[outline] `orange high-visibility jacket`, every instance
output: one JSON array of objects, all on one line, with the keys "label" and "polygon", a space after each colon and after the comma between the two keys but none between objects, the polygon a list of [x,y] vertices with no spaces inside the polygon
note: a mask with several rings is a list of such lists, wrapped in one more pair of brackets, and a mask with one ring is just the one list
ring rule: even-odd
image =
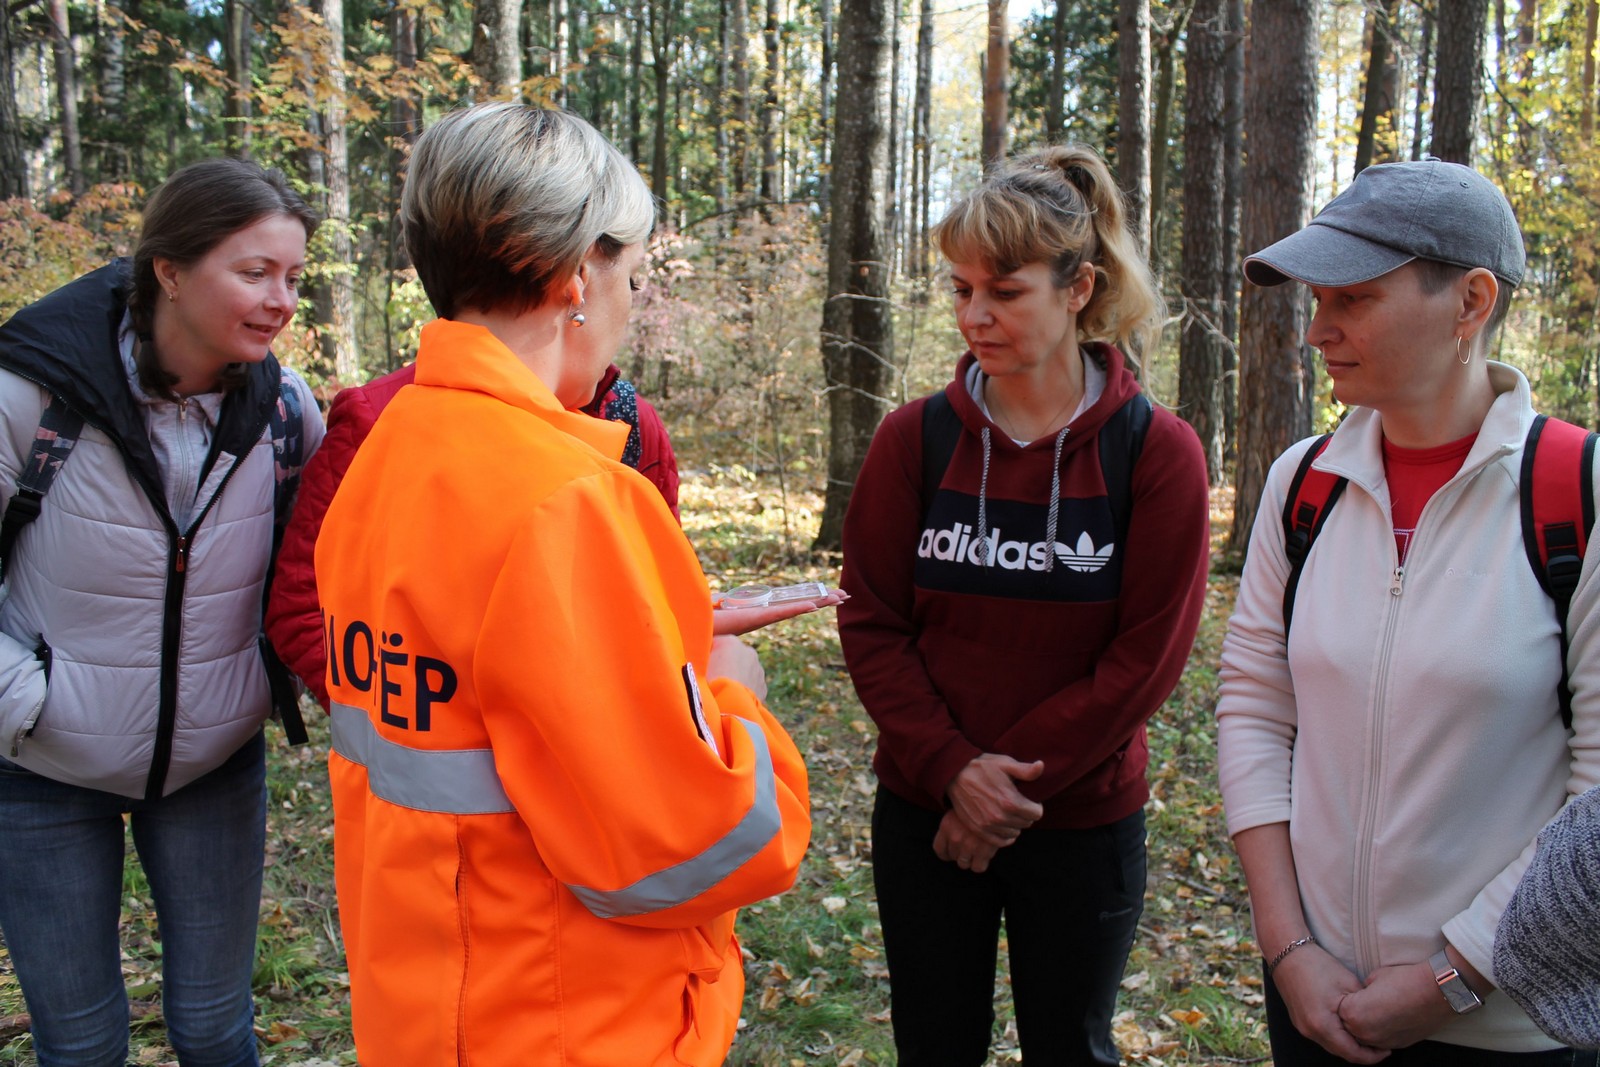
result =
[{"label": "orange high-visibility jacket", "polygon": [[733,909],[790,887],[810,832],[805,767],[789,736],[747,688],[705,675],[711,640],[710,595],[693,550],[652,484],[618,461],[628,428],[562,409],[548,389],[484,328],[440,320],[423,328],[416,384],[401,391],[380,417],[333,500],[314,554],[329,651],[336,878],[350,976],[356,1052],[363,1067],[721,1064],[733,1039],[744,987]]}]

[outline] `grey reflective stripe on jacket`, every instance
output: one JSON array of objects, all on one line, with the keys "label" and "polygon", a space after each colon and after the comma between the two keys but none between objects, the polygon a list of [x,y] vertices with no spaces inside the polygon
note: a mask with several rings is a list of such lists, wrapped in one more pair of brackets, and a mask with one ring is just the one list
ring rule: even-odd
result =
[{"label": "grey reflective stripe on jacket", "polygon": [[336,702],[331,705],[333,751],[368,770],[368,791],[394,805],[421,811],[461,815],[507,813],[515,810],[500,782],[491,749],[429,750],[411,748],[380,737],[365,711]]},{"label": "grey reflective stripe on jacket", "polygon": [[[368,770],[369,792],[386,802],[419,811],[460,815],[505,813],[515,810],[499,779],[491,749],[427,750],[410,748],[381,738],[365,712],[336,702],[331,705],[333,751]],[[675,907],[709,890],[753,858],[778,834],[781,824],[774,770],[766,736],[760,728],[742,719],[732,719],[750,738],[755,762],[754,788],[751,806],[729,833],[699,854],[614,891],[571,885],[566,886],[592,913],[602,919],[646,914]]]}]

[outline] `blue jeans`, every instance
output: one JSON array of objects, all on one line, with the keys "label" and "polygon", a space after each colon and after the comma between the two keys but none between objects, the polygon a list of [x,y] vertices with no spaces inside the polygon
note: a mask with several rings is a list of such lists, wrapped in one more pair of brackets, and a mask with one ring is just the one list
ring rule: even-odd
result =
[{"label": "blue jeans", "polygon": [[121,970],[118,926],[125,851],[124,812],[154,900],[162,948],[162,999],[169,1040],[184,1067],[256,1067],[251,987],[263,865],[265,827],[265,744],[259,733],[217,769],[159,801],[142,801],[57,782],[0,759],[0,923],[31,1017],[38,1067],[123,1067],[129,1047],[129,1007]]}]

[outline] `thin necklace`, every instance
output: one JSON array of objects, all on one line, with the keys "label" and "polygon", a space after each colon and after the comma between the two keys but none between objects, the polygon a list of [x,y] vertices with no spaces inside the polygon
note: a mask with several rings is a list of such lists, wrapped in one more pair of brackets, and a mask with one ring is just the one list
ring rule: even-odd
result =
[{"label": "thin necklace", "polygon": [[1081,394],[1077,397],[1069,396],[1067,400],[1046,422],[1044,431],[1035,435],[1020,435],[1011,431],[1020,425],[1012,422],[1011,418],[998,409],[998,395],[991,397],[988,393],[988,383],[991,379],[986,377],[984,389],[985,400],[992,418],[1014,440],[1025,440],[1029,442],[1042,438],[1056,427],[1057,422],[1081,401]]}]

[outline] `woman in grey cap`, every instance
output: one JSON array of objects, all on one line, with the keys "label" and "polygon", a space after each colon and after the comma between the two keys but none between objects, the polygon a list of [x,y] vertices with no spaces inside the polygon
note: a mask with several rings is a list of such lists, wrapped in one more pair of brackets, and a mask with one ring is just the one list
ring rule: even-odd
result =
[{"label": "woman in grey cap", "polygon": [[1543,1033],[1514,999],[1496,994],[1495,931],[1542,828],[1571,797],[1600,782],[1600,628],[1589,624],[1600,589],[1589,554],[1571,598],[1568,672],[1572,728],[1562,721],[1562,626],[1523,549],[1520,509],[1525,441],[1535,418],[1525,377],[1487,354],[1526,263],[1516,219],[1499,189],[1467,167],[1432,159],[1369,167],[1304,229],[1246,259],[1246,275],[1255,284],[1305,283],[1318,304],[1305,340],[1320,351],[1336,397],[1351,410],[1309,467],[1316,481],[1343,480],[1295,577],[1283,521],[1295,476],[1317,440],[1302,441],[1278,459],[1268,477],[1223,655],[1218,764],[1228,821],[1249,885],[1256,936],[1265,958],[1268,1025],[1276,1064],[1568,1064],[1593,1062]]}]

